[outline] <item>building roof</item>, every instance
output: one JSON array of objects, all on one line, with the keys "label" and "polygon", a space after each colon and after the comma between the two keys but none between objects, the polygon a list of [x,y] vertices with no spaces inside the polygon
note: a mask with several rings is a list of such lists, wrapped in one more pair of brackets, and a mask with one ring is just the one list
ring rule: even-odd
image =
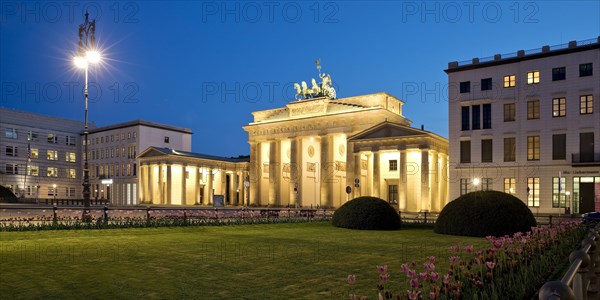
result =
[{"label": "building roof", "polygon": [[[75,133],[82,133],[84,128],[84,122],[80,121],[36,113],[18,110],[2,107],[0,107],[0,123],[16,125],[32,128],[44,129],[48,130]],[[95,127],[95,123],[89,123],[90,129]],[[35,119],[35,123],[31,121]]]},{"label": "building roof", "polygon": [[143,120],[134,120],[131,121],[110,125],[96,128],[89,131],[90,134],[95,133],[112,130],[136,126],[144,126],[180,132],[185,133],[192,134],[191,129],[162,124]]},{"label": "building roof", "polygon": [[473,58],[472,60],[448,62],[448,69],[444,70],[447,73],[451,73],[506,64],[514,63],[528,60],[537,59],[559,55],[563,55],[567,54],[596,49],[600,49],[600,37],[595,38],[581,41],[570,41],[569,43],[551,46],[546,45],[540,48],[528,50],[520,50],[516,52],[505,54],[497,54],[493,56],[481,58]]},{"label": "building roof", "polygon": [[198,153],[177,150],[168,148],[156,147],[149,147],[137,156],[138,158],[143,157],[152,152],[156,153],[156,152],[160,153],[164,155],[171,155],[183,157],[196,158],[212,160],[221,161],[231,162],[235,163],[242,162],[250,162],[250,157],[236,158],[232,158],[216,156]]}]

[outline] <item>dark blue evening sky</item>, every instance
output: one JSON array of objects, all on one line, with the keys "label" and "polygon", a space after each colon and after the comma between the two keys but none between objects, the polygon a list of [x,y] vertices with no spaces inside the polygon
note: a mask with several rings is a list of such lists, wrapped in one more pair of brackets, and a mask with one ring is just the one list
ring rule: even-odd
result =
[{"label": "dark blue evening sky", "polygon": [[83,121],[82,72],[73,67],[72,58],[76,50],[78,24],[83,22],[82,10],[87,7],[92,17],[97,19],[97,37],[105,58],[103,65],[91,69],[90,120],[100,126],[137,119],[141,119],[190,128],[193,132],[193,152],[229,156],[249,153],[246,134],[241,127],[253,120],[250,112],[280,107],[293,100],[292,83],[317,77],[314,60],[320,57],[324,72],[331,74],[339,96],[343,97],[386,91],[405,101],[404,115],[413,121],[415,127],[425,124],[426,129],[448,137],[447,78],[443,71],[449,61],[458,61],[596,37],[600,35],[600,1],[478,2],[407,1],[387,2],[360,1],[326,2],[304,1],[291,2],[109,1],[84,2],[62,1],[2,1],[0,7],[0,106]]}]

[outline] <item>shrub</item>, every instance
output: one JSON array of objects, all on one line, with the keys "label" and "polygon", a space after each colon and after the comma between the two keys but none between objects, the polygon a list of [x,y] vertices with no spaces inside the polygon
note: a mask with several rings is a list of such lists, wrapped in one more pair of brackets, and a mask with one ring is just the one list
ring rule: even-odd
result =
[{"label": "shrub", "polygon": [[10,201],[12,200],[16,200],[16,196],[15,195],[12,191],[5,187],[0,185],[0,200]]},{"label": "shrub", "polygon": [[436,222],[434,229],[435,233],[465,236],[474,236],[478,237],[511,235],[519,231],[524,232],[530,231],[531,227],[537,226],[535,219],[529,208],[519,199],[509,194],[496,191],[479,191],[466,194],[447,204],[441,212]]},{"label": "shrub", "polygon": [[332,223],[334,226],[352,229],[373,230],[392,230],[399,229],[401,225],[400,217],[396,210],[385,201],[375,197],[358,197],[346,203],[336,210],[333,216]]}]

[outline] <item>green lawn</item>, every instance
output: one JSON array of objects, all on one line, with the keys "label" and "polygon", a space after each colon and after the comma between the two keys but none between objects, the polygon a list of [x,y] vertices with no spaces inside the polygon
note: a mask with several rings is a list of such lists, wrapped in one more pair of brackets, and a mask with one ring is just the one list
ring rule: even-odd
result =
[{"label": "green lawn", "polygon": [[302,224],[284,224],[221,226],[65,231],[19,232],[0,232],[0,299],[60,298],[123,299],[137,298],[147,299],[346,299],[349,291],[346,281],[347,274],[356,274],[358,282],[355,286],[360,292],[374,298],[377,280],[376,265],[388,264],[393,281],[405,280],[400,271],[400,264],[414,260],[421,263],[430,254],[438,257],[437,271],[444,272],[451,245],[486,245],[484,239],[437,235],[430,229],[405,229],[397,231],[361,231],[336,228],[327,223],[306,223]]}]

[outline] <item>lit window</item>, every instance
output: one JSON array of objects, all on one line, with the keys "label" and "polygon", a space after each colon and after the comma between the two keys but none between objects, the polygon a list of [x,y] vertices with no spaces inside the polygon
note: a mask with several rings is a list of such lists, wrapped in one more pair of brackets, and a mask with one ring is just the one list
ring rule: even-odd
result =
[{"label": "lit window", "polygon": [[47,170],[47,176],[50,177],[58,177],[58,169],[55,167],[48,167]]},{"label": "lit window", "polygon": [[562,208],[566,207],[566,200],[565,189],[566,179],[563,177],[553,177],[553,192],[552,207],[555,208]]},{"label": "lit window", "polygon": [[516,76],[514,75],[508,75],[504,76],[504,88],[513,87],[515,87],[516,83]]},{"label": "lit window", "polygon": [[30,157],[32,159],[38,159],[39,155],[39,150],[36,148],[31,148]]},{"label": "lit window", "polygon": [[67,170],[67,177],[73,179],[77,178],[76,177],[76,170],[73,168],[71,168]]},{"label": "lit window", "polygon": [[527,84],[535,84],[539,83],[540,79],[539,78],[539,71],[532,71],[527,73]]},{"label": "lit window", "polygon": [[27,175],[30,176],[39,176],[39,166],[35,165],[30,165],[28,166],[27,167]]},{"label": "lit window", "polygon": [[553,101],[553,112],[552,116],[555,117],[562,117],[566,116],[566,98],[562,97],[564,98],[554,98]]},{"label": "lit window", "polygon": [[516,178],[504,178],[504,192],[510,194],[515,194],[516,192]]},{"label": "lit window", "polygon": [[466,178],[461,178],[460,181],[460,195],[462,195],[466,194],[470,192],[471,180],[472,179]]},{"label": "lit window", "polygon": [[538,177],[529,177],[528,179],[527,177],[527,182],[528,206],[533,207],[538,207],[540,206],[539,199],[539,190],[540,178]]},{"label": "lit window", "polygon": [[69,162],[76,162],[76,153],[72,152],[66,152],[66,161]]},{"label": "lit window", "polygon": [[47,153],[47,160],[58,160],[58,151],[54,150],[48,150]]},{"label": "lit window", "polygon": [[593,112],[593,96],[591,95],[582,95],[584,96],[580,96],[580,114],[592,114]]},{"label": "lit window", "polygon": [[531,161],[540,160],[540,136],[528,136],[527,139],[527,160]]}]

